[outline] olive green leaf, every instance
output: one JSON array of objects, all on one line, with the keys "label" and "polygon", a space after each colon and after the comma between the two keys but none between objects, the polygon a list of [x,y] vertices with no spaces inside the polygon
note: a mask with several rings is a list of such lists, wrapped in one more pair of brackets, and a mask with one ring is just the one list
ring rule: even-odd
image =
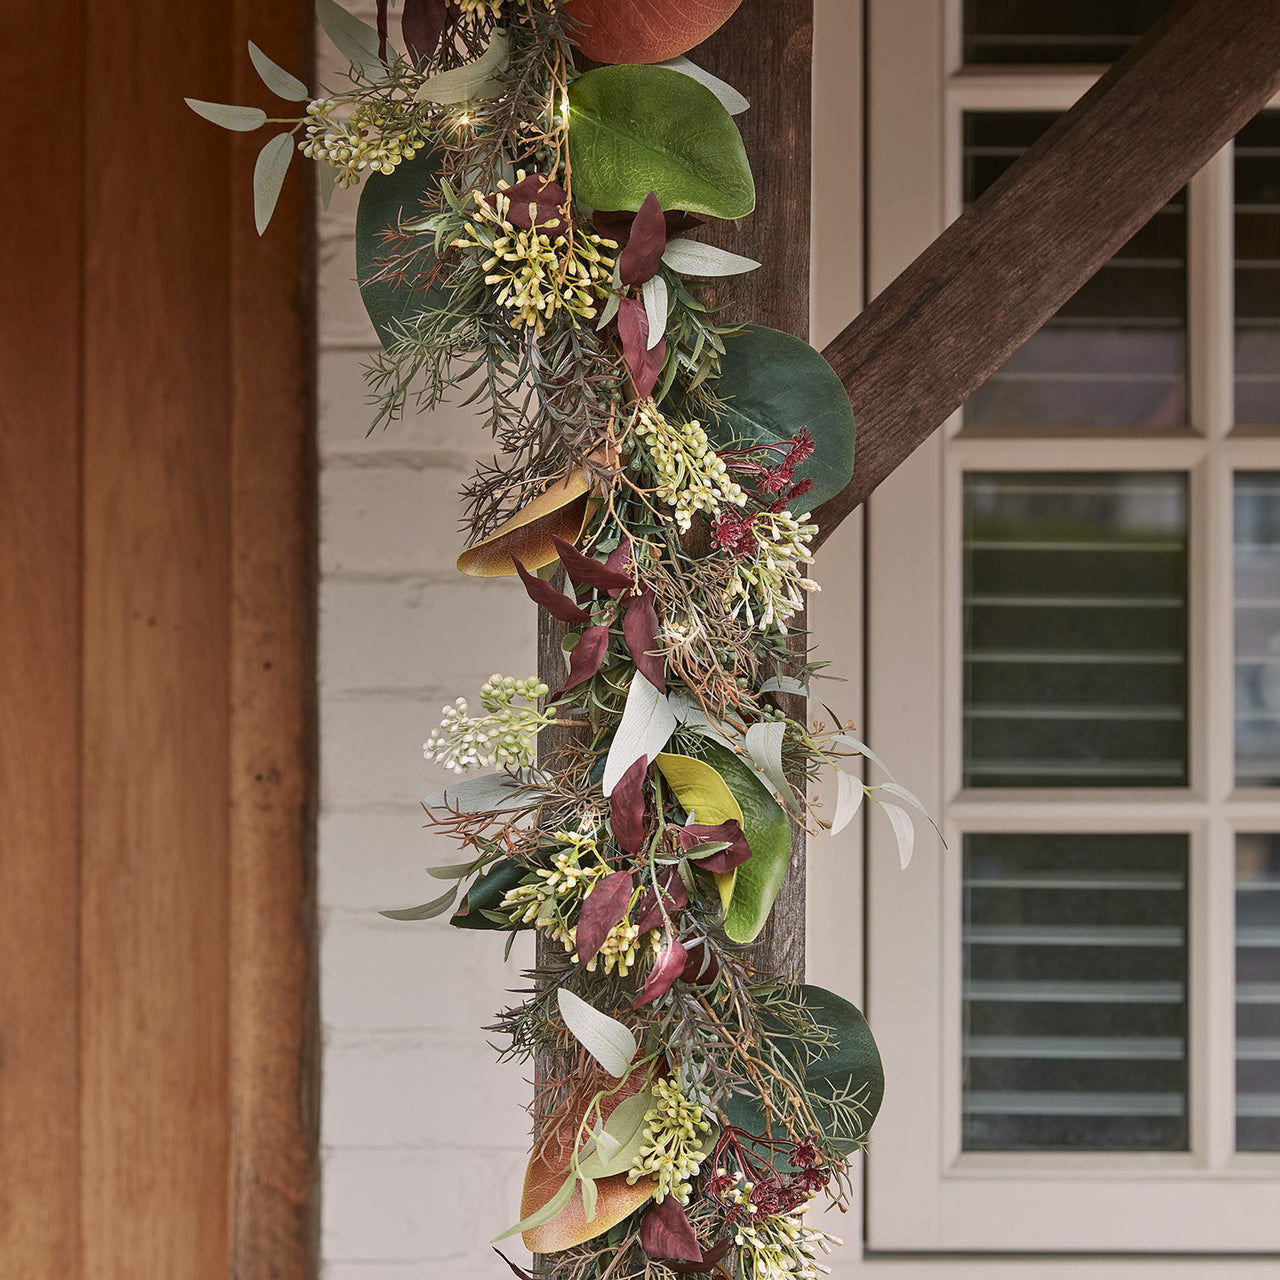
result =
[{"label": "olive green leaf", "polygon": [[712,91],[683,73],[651,65],[622,65],[593,68],[570,85],[569,146],[575,197],[597,209],[637,211],[651,190],[665,210],[682,210],[725,219],[739,218],[751,212],[755,203],[754,185],[740,134],[727,111]]},{"label": "olive green leaf", "polygon": [[294,149],[293,137],[287,133],[282,133],[268,141],[260,151],[255,164],[253,183],[255,224],[259,235],[263,234],[274,211]]},{"label": "olive green leaf", "polygon": [[[716,450],[788,441],[804,426],[813,435],[814,454],[796,470],[796,479],[813,479],[811,489],[788,504],[797,515],[811,510],[839,492],[852,477],[854,454],[854,417],[849,398],[839,379],[825,359],[807,343],[788,334],[761,326],[749,326],[740,334],[727,338],[715,392],[728,406],[719,416],[703,423]],[[685,409],[686,416],[699,417],[692,409]]]},{"label": "olive green leaf", "polygon": [[[423,196],[435,190],[440,171],[440,157],[435,151],[425,150],[400,163],[389,175],[374,171],[365,178],[359,201],[356,225],[356,272],[362,300],[384,346],[389,348],[401,335],[400,327],[429,305],[438,305],[444,300],[440,287],[417,288],[399,272],[385,272],[388,256],[386,237],[403,223],[421,217]],[[424,251],[414,256],[410,275],[423,276],[435,261]]]},{"label": "olive green leaf", "polygon": [[[825,1137],[846,1155],[861,1147],[881,1105],[884,1088],[883,1067],[873,1035],[859,1010],[846,1000],[820,987],[806,984],[798,988],[798,1001],[829,1042],[812,1061],[779,1018],[766,1011],[763,1019],[766,1029],[776,1031],[788,1057],[801,1078]],[[735,1094],[722,1105],[730,1124],[756,1135],[765,1135],[768,1122],[758,1093]]]},{"label": "olive green leaf", "polygon": [[234,131],[253,131],[267,121],[266,112],[259,108],[216,103],[190,98],[183,99],[193,112],[223,128]]},{"label": "olive green leaf", "polygon": [[434,900],[413,908],[380,911],[379,914],[391,919],[403,921],[418,921],[430,919],[439,916],[452,907],[457,891],[455,884],[444,894]]},{"label": "olive green leaf", "polygon": [[531,1230],[553,1219],[571,1200],[578,1176],[571,1172],[559,1189],[541,1208],[494,1238],[490,1243],[497,1243],[513,1235]]},{"label": "olive green leaf", "polygon": [[253,41],[248,41],[248,48],[251,60],[265,86],[279,97],[289,101],[305,101],[311,96],[306,85],[267,56]]},{"label": "olive green leaf", "polygon": [[351,14],[334,0],[316,0],[316,12],[319,23],[336,47],[348,60],[355,71],[372,83],[378,83],[385,75],[385,65],[379,55],[379,37],[376,30]]},{"label": "olive green leaf", "polygon": [[634,1035],[626,1026],[560,986],[556,993],[560,1014],[569,1030],[605,1070],[616,1078],[622,1078],[626,1073],[638,1049]]},{"label": "olive green leaf", "polygon": [[414,96],[416,101],[450,105],[497,96],[503,91],[504,85],[497,75],[508,62],[509,44],[505,31],[495,30],[492,41],[484,53],[473,62],[429,77]]}]

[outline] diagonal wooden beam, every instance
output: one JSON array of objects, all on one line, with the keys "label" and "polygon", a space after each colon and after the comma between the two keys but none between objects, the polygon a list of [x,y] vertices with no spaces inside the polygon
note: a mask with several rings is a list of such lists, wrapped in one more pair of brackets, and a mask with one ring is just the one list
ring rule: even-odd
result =
[{"label": "diagonal wooden beam", "polygon": [[816,510],[819,544],[917,447],[1280,90],[1280,0],[1185,0],[1166,16],[972,206],[882,292],[824,351],[849,393],[858,423],[857,461],[851,484]]}]

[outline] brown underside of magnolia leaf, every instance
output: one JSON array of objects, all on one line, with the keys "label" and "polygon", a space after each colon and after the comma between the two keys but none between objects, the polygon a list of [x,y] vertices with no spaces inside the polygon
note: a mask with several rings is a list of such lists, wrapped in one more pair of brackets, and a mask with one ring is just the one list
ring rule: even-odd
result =
[{"label": "brown underside of magnolia leaf", "polygon": [[[594,1238],[608,1230],[647,1202],[656,1191],[657,1183],[653,1177],[643,1178],[630,1187],[625,1173],[597,1180],[597,1213],[587,1224],[580,1183],[563,1210],[548,1222],[522,1234],[525,1245],[532,1253],[552,1253]],[[547,1136],[537,1147],[527,1166],[520,1208],[520,1219],[528,1217],[549,1201],[563,1185],[569,1169],[570,1146],[578,1125],[562,1122],[547,1127]],[[623,1100],[648,1087],[649,1075],[637,1069],[615,1095],[601,1100],[602,1120],[606,1120]],[[579,1103],[578,1118],[585,1103]]]},{"label": "brown underside of magnolia leaf", "polygon": [[709,37],[733,14],[742,0],[631,0],[628,4],[614,0],[569,0],[561,11],[568,17],[584,25],[570,28],[574,42],[586,56],[599,62],[621,64],[662,62],[686,52]]}]

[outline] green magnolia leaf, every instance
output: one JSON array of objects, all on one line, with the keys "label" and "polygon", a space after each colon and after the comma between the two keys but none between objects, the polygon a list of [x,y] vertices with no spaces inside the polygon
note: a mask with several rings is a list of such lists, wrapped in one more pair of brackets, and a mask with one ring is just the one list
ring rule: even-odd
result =
[{"label": "green magnolia leaf", "polygon": [[310,96],[307,86],[301,81],[269,58],[253,41],[248,41],[248,48],[251,60],[265,86],[279,97],[289,101],[306,101]]},{"label": "green magnolia leaf", "polygon": [[255,165],[253,184],[255,224],[259,235],[264,233],[276,206],[288,167],[294,151],[294,143],[291,134],[281,133],[265,144],[259,153]]},{"label": "green magnolia leaf", "polygon": [[259,108],[216,103],[190,98],[184,98],[185,103],[197,114],[223,128],[234,131],[253,131],[267,121],[266,112]]},{"label": "green magnolia leaf", "polygon": [[457,892],[456,884],[437,899],[413,908],[380,911],[379,914],[390,919],[405,921],[419,921],[433,918],[442,914],[452,906]]},{"label": "green magnolia leaf", "polygon": [[[812,478],[811,490],[788,504],[795,514],[808,512],[839,492],[852,477],[855,433],[852,406],[841,382],[826,360],[809,344],[786,333],[761,326],[748,326],[742,333],[726,339],[716,394],[728,404],[725,411],[704,425],[715,449],[729,449],[788,440],[806,426],[816,444],[813,455],[796,470],[797,479]],[[677,402],[675,406],[689,417],[701,416]]]},{"label": "green magnolia leaf", "polygon": [[[421,216],[423,196],[436,188],[440,172],[440,158],[436,152],[425,150],[398,165],[390,174],[370,173],[364,180],[358,207],[356,225],[356,272],[362,299],[382,343],[388,348],[400,337],[399,327],[428,306],[440,305],[444,299],[443,289],[434,284],[429,288],[415,288],[397,272],[391,280],[379,278],[387,262],[386,233],[394,231],[401,223]],[[434,260],[422,252],[415,257],[413,267],[420,276],[429,270]]]},{"label": "green magnolia leaf", "polygon": [[755,207],[754,185],[742,140],[730,115],[711,90],[683,73],[651,65],[620,65],[595,68],[575,80],[569,90],[570,115],[569,146],[575,196],[596,209],[636,211],[652,189],[664,210],[684,210],[725,219],[743,217]]},{"label": "green magnolia leaf", "polygon": [[[458,911],[451,916],[449,923],[457,928],[514,931],[532,928],[532,923],[512,925],[507,917],[496,911],[508,891],[518,886],[530,870],[527,865],[503,858],[495,862],[485,874],[478,877],[468,890]],[[482,914],[487,911],[496,913],[499,919],[492,919]]]},{"label": "green magnolia leaf", "polygon": [[742,811],[741,825],[753,856],[736,869],[724,926],[727,936],[736,943],[752,942],[762,930],[785,877],[789,861],[791,842],[791,825],[788,817],[750,766],[735,754],[707,740],[690,753],[709,764],[723,779]]},{"label": "green magnolia leaf", "polygon": [[[799,999],[816,1024],[826,1029],[833,1042],[816,1060],[808,1061],[799,1043],[783,1036],[784,1051],[799,1071],[825,1136],[846,1155],[861,1147],[882,1103],[884,1087],[883,1069],[878,1049],[867,1023],[858,1009],[838,995],[819,987],[807,984],[798,987]],[[758,1094],[735,1094],[722,1105],[730,1124],[754,1134],[764,1135],[768,1123]],[[785,1033],[783,1024],[765,1012],[764,1025]]]}]

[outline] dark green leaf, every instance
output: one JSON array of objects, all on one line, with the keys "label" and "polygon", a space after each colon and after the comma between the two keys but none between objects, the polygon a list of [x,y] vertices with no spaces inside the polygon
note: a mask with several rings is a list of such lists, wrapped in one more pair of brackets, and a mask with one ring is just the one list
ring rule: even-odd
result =
[{"label": "dark green leaf", "polygon": [[[364,180],[358,208],[356,227],[356,256],[357,278],[365,307],[385,348],[399,337],[397,326],[409,321],[427,306],[443,304],[444,291],[436,284],[425,287],[425,277],[435,264],[435,258],[424,248],[413,256],[407,278],[385,271],[390,255],[385,236],[406,221],[411,221],[423,215],[423,198],[434,196],[441,167],[437,153],[425,150],[398,165],[390,174],[371,172]],[[428,237],[419,237],[425,246]]]},{"label": "dark green leaf", "polygon": [[[820,1057],[806,1065],[801,1046],[787,1036],[784,1024],[765,1013],[765,1026],[780,1032],[787,1056],[803,1073],[804,1086],[812,1101],[825,1136],[846,1155],[861,1147],[883,1099],[884,1079],[880,1055],[869,1027],[859,1010],[843,998],[820,987],[806,984],[798,988],[801,1002],[817,1024],[827,1029],[834,1042]],[[766,1119],[758,1094],[732,1096],[723,1107],[731,1124],[759,1136],[765,1133]],[[845,1099],[845,1106],[832,1108],[833,1099]],[[857,1109],[847,1105],[850,1098],[858,1098]]]},{"label": "dark green leaf", "polygon": [[727,111],[711,91],[685,74],[655,66],[625,65],[595,68],[581,76],[570,86],[570,152],[575,196],[596,209],[637,211],[652,189],[663,209],[701,213],[724,219],[743,217],[755,207],[754,185],[740,134]]},{"label": "dark green leaf", "polygon": [[[526,866],[504,858],[494,863],[487,873],[476,880],[467,892],[459,909],[449,920],[455,927],[467,929],[508,929],[513,927],[505,917],[499,916],[501,922],[483,917],[482,911],[495,911],[507,892],[521,883],[528,871]],[[531,926],[513,926],[527,928]]]},{"label": "dark green leaf", "polygon": [[457,892],[456,884],[437,899],[413,908],[381,911],[378,913],[390,919],[404,921],[418,921],[430,919],[442,914],[452,906]]},{"label": "dark green leaf", "polygon": [[[703,423],[716,449],[729,449],[788,440],[806,426],[816,443],[813,455],[795,471],[797,480],[812,478],[812,488],[789,504],[796,515],[813,509],[841,490],[852,477],[855,433],[852,406],[840,380],[822,356],[807,343],[788,334],[761,326],[749,326],[727,340],[721,363],[721,375],[713,390],[728,405],[723,415]],[[677,400],[674,407],[689,417],[700,416]]]}]

